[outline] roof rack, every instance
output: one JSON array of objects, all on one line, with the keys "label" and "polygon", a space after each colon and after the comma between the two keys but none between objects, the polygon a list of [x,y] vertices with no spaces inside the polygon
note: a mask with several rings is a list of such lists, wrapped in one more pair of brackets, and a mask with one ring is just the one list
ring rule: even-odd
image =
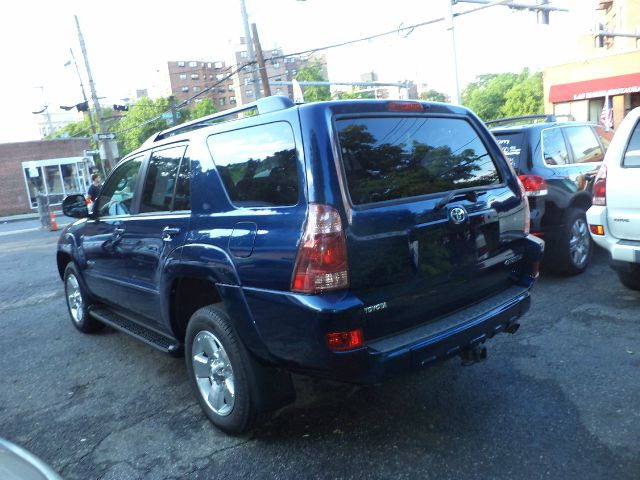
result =
[{"label": "roof rack", "polygon": [[536,115],[530,115],[511,117],[487,121],[486,120],[485,125],[489,126],[504,125],[515,123],[527,122],[532,123],[536,121],[541,121],[545,123],[556,122],[558,118],[552,114],[540,114]]},{"label": "roof rack", "polygon": [[225,117],[229,117],[239,113],[253,110],[257,111],[258,115],[286,109],[296,105],[289,97],[281,95],[277,95],[259,99],[259,100],[231,109],[226,110],[169,128],[153,135],[144,142],[143,146],[147,146],[157,141],[164,139],[182,132],[204,127],[220,121],[224,121]]}]

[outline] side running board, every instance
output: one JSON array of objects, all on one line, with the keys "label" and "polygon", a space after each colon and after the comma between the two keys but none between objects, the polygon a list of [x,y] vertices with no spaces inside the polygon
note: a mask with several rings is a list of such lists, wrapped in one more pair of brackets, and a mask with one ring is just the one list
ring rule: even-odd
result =
[{"label": "side running board", "polygon": [[178,355],[182,350],[180,342],[174,338],[155,331],[140,324],[103,306],[94,305],[89,308],[89,314],[97,320],[134,337],[166,353],[173,355]]}]

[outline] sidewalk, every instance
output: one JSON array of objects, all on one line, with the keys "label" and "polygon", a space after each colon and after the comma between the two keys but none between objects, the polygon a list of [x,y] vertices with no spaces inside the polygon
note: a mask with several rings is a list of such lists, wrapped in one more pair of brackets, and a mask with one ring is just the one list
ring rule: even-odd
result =
[{"label": "sidewalk", "polygon": [[[36,213],[31,213],[12,215],[8,216],[0,217],[0,224],[24,220],[39,220],[39,215],[36,211]],[[62,211],[54,210],[56,217],[62,217],[69,224],[68,217],[63,215]]]}]

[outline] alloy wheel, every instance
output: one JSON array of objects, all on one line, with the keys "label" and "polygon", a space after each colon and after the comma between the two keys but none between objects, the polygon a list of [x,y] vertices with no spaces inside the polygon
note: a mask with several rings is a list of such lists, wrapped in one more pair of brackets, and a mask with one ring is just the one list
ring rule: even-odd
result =
[{"label": "alloy wheel", "polygon": [[84,304],[80,285],[74,273],[67,276],[66,287],[67,300],[71,316],[73,320],[76,324],[81,324],[84,317]]},{"label": "alloy wheel", "polygon": [[581,268],[587,261],[590,249],[590,241],[589,232],[585,220],[581,218],[576,219],[571,228],[569,243],[569,252],[572,262],[576,267]]},{"label": "alloy wheel", "polygon": [[227,416],[232,412],[235,402],[235,386],[233,369],[227,353],[220,341],[214,334],[208,331],[201,331],[194,337],[192,348],[192,365],[199,392],[210,409],[219,416]]}]

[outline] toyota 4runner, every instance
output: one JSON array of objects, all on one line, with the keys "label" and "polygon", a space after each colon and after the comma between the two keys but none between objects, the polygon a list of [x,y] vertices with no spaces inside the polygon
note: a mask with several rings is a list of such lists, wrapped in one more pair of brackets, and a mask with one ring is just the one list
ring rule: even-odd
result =
[{"label": "toyota 4runner", "polygon": [[404,101],[342,101],[295,105],[287,97],[271,97],[160,132],[120,162],[105,182],[90,214],[81,195],[65,198],[64,214],[80,218],[61,232],[56,258],[73,325],[87,334],[108,324],[164,351],[185,354],[187,371],[197,400],[212,422],[227,433],[239,433],[251,428],[257,413],[278,408],[294,399],[290,371],[365,384],[461,354],[471,360],[484,356],[482,344],[499,332],[516,332],[518,318],[527,311],[544,243],[528,234],[529,210],[522,186],[486,127],[468,110],[450,105]]}]

